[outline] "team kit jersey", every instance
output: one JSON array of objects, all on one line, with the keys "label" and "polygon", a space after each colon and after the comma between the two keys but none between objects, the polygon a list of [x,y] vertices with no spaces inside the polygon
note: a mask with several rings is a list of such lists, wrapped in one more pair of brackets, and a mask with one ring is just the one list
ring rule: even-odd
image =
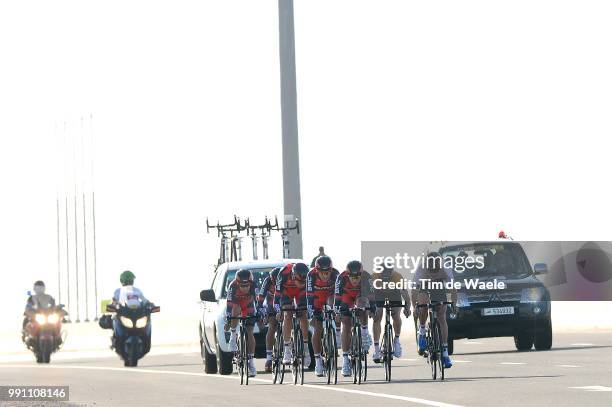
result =
[{"label": "team kit jersey", "polygon": [[306,295],[308,307],[318,316],[327,302],[329,298],[333,299],[336,281],[340,273],[334,268],[328,272],[328,278],[324,279],[321,272],[316,268],[312,268],[307,276],[306,285]]},{"label": "team kit jersey", "polygon": [[[377,306],[382,306],[387,299],[393,306],[402,306],[402,297],[399,289],[386,289],[384,283],[400,283],[403,281],[403,277],[398,271],[390,271],[376,272],[372,274],[373,290],[375,300]],[[380,283],[376,281],[380,279]]]},{"label": "team kit jersey", "polygon": [[293,277],[292,273],[294,264],[288,264],[280,271],[276,280],[276,285],[274,299],[275,308],[281,307],[286,308],[292,307],[294,306],[300,308],[307,306],[306,297],[306,285],[298,285]]},{"label": "team kit jersey", "polygon": [[231,317],[234,307],[240,307],[241,313],[240,315],[244,317],[255,315],[255,303],[257,299],[257,286],[255,281],[249,281],[247,285],[241,286],[239,279],[234,279],[229,285],[227,291],[227,297],[226,314]]},{"label": "team kit jersey", "polygon": [[260,289],[258,297],[258,307],[265,307],[265,310],[268,315],[275,315],[274,304],[274,298],[276,286],[276,280],[277,276],[270,273],[264,280]]},{"label": "team kit jersey", "polygon": [[350,280],[348,271],[345,271],[340,274],[336,280],[335,289],[335,298],[334,307],[343,315],[347,316],[350,308],[354,306],[358,297],[364,297],[371,298],[373,293],[371,278],[370,274],[363,270],[360,281],[355,284],[353,284]]}]

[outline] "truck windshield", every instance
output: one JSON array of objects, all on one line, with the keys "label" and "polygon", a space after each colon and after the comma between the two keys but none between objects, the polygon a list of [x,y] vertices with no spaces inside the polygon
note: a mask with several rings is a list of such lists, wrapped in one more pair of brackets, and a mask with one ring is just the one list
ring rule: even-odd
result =
[{"label": "truck windshield", "polygon": [[[480,243],[478,244],[472,244],[452,246],[443,248],[439,251],[445,259],[452,258],[454,276],[464,278],[468,277],[495,278],[525,278],[531,274],[531,268],[527,258],[520,244],[516,243]],[[465,258],[475,259],[480,258],[480,263],[472,264],[471,268],[466,267]]]},{"label": "truck windshield", "polygon": [[[264,268],[251,268],[250,270],[252,271],[254,279],[256,283],[256,287],[261,287],[265,278],[266,278],[273,268],[274,267],[268,267]],[[231,270],[228,270],[226,274],[225,279],[223,286],[223,290],[221,298],[226,298],[227,292],[227,288],[232,281],[234,280],[236,273],[239,269],[235,269]]]}]

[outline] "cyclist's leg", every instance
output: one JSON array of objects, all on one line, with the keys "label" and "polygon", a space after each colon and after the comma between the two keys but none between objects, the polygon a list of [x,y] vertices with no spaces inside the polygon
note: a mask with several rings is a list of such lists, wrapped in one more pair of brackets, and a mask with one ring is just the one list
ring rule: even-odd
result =
[{"label": "cyclist's leg", "polygon": [[402,325],[402,317],[401,319],[402,312],[402,307],[395,307],[391,309],[393,310],[392,311],[393,329],[396,336],[399,337],[401,333]]},{"label": "cyclist's leg", "polygon": [[[283,324],[282,328],[283,340],[284,344],[283,345],[284,350],[283,353],[283,363],[286,364],[291,363],[292,357],[291,343],[291,339],[293,328],[293,312],[289,311],[283,311]],[[293,308],[293,298],[288,296],[284,294],[281,300],[281,309]]]},{"label": "cyclist's leg", "polygon": [[383,307],[382,308],[382,303],[377,303],[377,307],[373,320],[373,337],[374,343],[376,346],[379,342],[381,333],[381,324],[383,317],[384,311],[385,311]]},{"label": "cyclist's leg", "polygon": [[402,307],[393,307],[391,312],[391,316],[393,321],[393,326],[394,338],[390,338],[393,342],[394,356],[398,358],[402,356],[402,349],[400,341],[400,337],[402,325],[402,317],[401,319],[402,311]]},{"label": "cyclist's leg", "polygon": [[321,346],[323,329],[322,318],[322,310],[315,310],[311,323],[314,329],[312,340],[312,345],[315,356],[321,353]]},{"label": "cyclist's leg", "polygon": [[[283,339],[285,344],[291,341],[292,331],[292,324],[293,312],[289,311],[290,312],[283,312],[283,327],[282,325],[283,333]],[[293,308],[293,298],[283,294],[281,301],[283,311],[286,308]]]},{"label": "cyclist's leg", "polygon": [[436,311],[439,324],[440,328],[442,343],[442,360],[445,368],[450,368],[452,365],[448,352],[448,326],[446,318],[446,313],[447,305],[443,304],[437,307]]},{"label": "cyclist's leg", "polygon": [[[298,316],[303,339],[304,359],[304,364],[307,368],[310,364],[311,359],[308,345],[309,339],[309,327],[308,314],[306,310],[302,310],[298,312]],[[305,294],[304,290],[296,300],[296,308],[307,308],[307,303]]]},{"label": "cyclist's leg", "polygon": [[276,333],[277,323],[276,315],[274,315],[274,311],[270,312],[270,309],[268,309],[268,318],[267,316],[268,324],[268,331],[266,335],[266,359],[265,368],[267,372],[272,372],[272,365],[273,351],[276,337]]},{"label": "cyclist's leg", "polygon": [[380,345],[381,327],[381,323],[385,309],[381,306],[385,303],[380,301],[377,305],[376,311],[374,315],[373,322],[373,334],[374,350],[373,359],[376,363],[380,361]]},{"label": "cyclist's leg", "polygon": [[[427,342],[425,337],[426,331],[426,325],[428,317],[428,310],[425,306],[417,309],[419,322],[418,331],[418,343],[419,353],[422,354],[427,346]],[[429,303],[429,293],[422,291],[420,291],[417,296],[417,305],[424,305]]]},{"label": "cyclist's leg", "polygon": [[436,307],[436,311],[438,320],[440,327],[442,339],[443,344],[446,344],[448,340],[448,327],[446,319],[446,311],[447,307],[446,304],[441,304]]},{"label": "cyclist's leg", "polygon": [[351,332],[352,326],[350,314],[346,313],[342,313],[341,319],[342,331],[342,342],[341,346],[344,353],[348,352],[350,348],[351,338]]},{"label": "cyclist's leg", "polygon": [[343,376],[347,377],[351,375],[351,367],[349,357],[349,352],[351,344],[351,335],[352,323],[350,313],[346,307],[345,309],[341,310],[342,341],[341,342],[343,362],[342,371]]}]

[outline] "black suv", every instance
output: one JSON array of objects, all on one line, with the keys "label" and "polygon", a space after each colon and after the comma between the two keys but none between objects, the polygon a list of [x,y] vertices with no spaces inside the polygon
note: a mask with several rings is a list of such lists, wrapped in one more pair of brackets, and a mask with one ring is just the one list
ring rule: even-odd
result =
[{"label": "black suv", "polygon": [[490,282],[494,280],[505,283],[507,288],[486,290],[462,288],[458,291],[457,312],[454,316],[449,310],[447,317],[449,329],[449,354],[453,352],[453,339],[513,336],[517,350],[522,351],[530,350],[534,345],[536,350],[547,350],[551,348],[552,338],[550,295],[545,286],[537,279],[536,275],[546,273],[548,269],[546,264],[538,263],[532,268],[522,247],[518,242],[501,241],[495,242],[470,243],[446,246],[439,250],[444,257],[456,258],[468,256],[473,258],[480,257],[485,267],[468,269],[456,266],[462,262],[455,262],[454,279],[463,283],[463,279],[479,280],[479,282]]}]

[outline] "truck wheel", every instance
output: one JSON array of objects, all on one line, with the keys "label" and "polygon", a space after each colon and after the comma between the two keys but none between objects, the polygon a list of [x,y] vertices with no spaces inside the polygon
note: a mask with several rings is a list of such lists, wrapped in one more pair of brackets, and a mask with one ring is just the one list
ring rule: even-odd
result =
[{"label": "truck wheel", "polygon": [[552,325],[550,320],[547,320],[544,327],[540,330],[536,331],[534,343],[535,349],[539,351],[543,350],[547,350],[551,349],[552,345]]},{"label": "truck wheel", "polygon": [[201,355],[204,365],[204,369],[205,373],[209,374],[213,374],[217,373],[217,363],[216,356],[208,352],[206,345],[204,342],[203,333],[201,324],[199,328],[200,334],[200,339]]},{"label": "truck wheel", "polygon": [[233,370],[233,365],[232,360],[233,356],[231,352],[223,352],[220,347],[217,341],[216,347],[218,371],[221,375],[230,375]]},{"label": "truck wheel", "polygon": [[514,340],[516,348],[519,351],[527,351],[531,349],[533,345],[534,338],[532,334],[527,332],[521,332],[514,336]]},{"label": "truck wheel", "polygon": [[454,351],[454,339],[450,339],[449,337],[448,342],[448,353],[449,355],[453,355]]}]

